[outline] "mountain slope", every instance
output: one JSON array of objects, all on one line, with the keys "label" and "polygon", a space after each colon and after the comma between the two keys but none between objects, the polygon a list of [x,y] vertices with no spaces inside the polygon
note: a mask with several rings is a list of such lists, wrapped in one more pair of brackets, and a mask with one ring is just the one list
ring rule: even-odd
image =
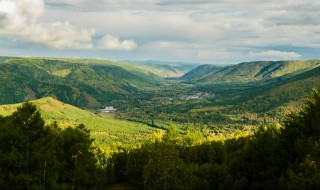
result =
[{"label": "mountain slope", "polygon": [[198,66],[198,64],[187,63],[171,62],[151,61],[145,61],[141,62],[125,62],[121,64],[127,64],[136,68],[140,68],[140,71],[150,72],[157,75],[165,78],[172,77],[179,77],[190,71]]},{"label": "mountain slope", "polygon": [[207,74],[213,72],[217,72],[221,69],[223,68],[223,67],[212,65],[206,64],[208,65],[201,65],[190,71],[182,76],[181,79],[188,80],[196,80],[205,74]]},{"label": "mountain slope", "polygon": [[159,77],[151,73],[146,74],[136,69],[129,69],[125,66],[119,66],[115,63],[106,61],[96,60],[66,59],[42,58],[4,58],[0,63],[0,104],[15,103],[40,98],[46,96],[51,96],[63,101],[79,107],[87,107],[96,108],[106,104],[115,99],[123,97],[125,95],[143,88],[153,87],[159,84]]},{"label": "mountain slope", "polygon": [[240,107],[245,107],[256,112],[264,112],[279,108],[280,107],[285,106],[284,108],[290,107],[305,99],[310,93],[313,87],[320,90],[320,66],[313,69],[305,72],[283,80],[278,82],[259,87],[259,88],[252,89],[244,96],[246,97],[244,102],[240,104]]},{"label": "mountain slope", "polygon": [[[114,141],[124,142],[128,143],[140,141],[144,140],[152,134],[155,130],[155,129],[143,124],[141,124],[110,118],[102,117],[94,114],[90,112],[86,111],[65,103],[61,102],[50,97],[46,97],[38,100],[32,101],[39,109],[42,116],[48,125],[49,124],[54,121],[57,121],[59,126],[73,126],[77,125],[81,123],[85,124],[87,128],[91,130],[91,134],[96,140],[96,142],[105,145]],[[12,104],[8,105],[0,105],[0,115],[6,116],[11,114],[22,104]]]},{"label": "mountain slope", "polygon": [[212,70],[208,69],[206,73],[205,70],[200,70],[201,72],[190,71],[189,73],[192,73],[192,81],[198,83],[233,83],[254,82],[272,79],[285,76],[290,77],[304,72],[320,66],[320,60],[309,60],[305,61],[268,61],[250,62],[246,62],[235,65],[227,66],[223,68],[218,70],[214,69]]}]

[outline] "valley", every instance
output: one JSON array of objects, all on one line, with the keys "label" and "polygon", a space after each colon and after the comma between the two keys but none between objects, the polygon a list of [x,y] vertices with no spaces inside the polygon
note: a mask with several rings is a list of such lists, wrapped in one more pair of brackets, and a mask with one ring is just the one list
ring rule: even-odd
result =
[{"label": "valley", "polygon": [[320,189],[320,32],[320,1],[312,0],[303,1],[231,0],[170,0],[91,0],[0,0],[0,190],[45,190],[49,189],[74,190],[132,190],[136,189],[157,190],[274,190]]},{"label": "valley", "polygon": [[316,92],[320,87],[320,60],[265,62],[252,62],[229,66],[201,65],[193,69],[189,67],[178,68],[173,65],[166,66],[159,64],[148,66],[144,63],[116,62],[89,59],[33,58],[0,57],[0,76],[1,80],[0,97],[0,167],[3,172],[0,176],[0,186],[8,189],[21,186],[33,188],[38,187],[69,189],[81,187],[103,189],[117,188],[158,189],[241,189],[266,187],[275,190],[281,185],[290,189],[295,182],[311,179],[306,185],[318,188],[317,168],[312,165],[318,163],[319,115],[320,95]]},{"label": "valley", "polygon": [[[221,136],[228,137],[246,130],[253,131],[260,125],[265,124],[280,123],[285,113],[296,110],[313,88],[320,89],[320,60],[292,61],[283,61],[273,62],[269,61],[240,63],[241,64],[227,66],[201,65],[197,67],[191,64],[178,67],[173,63],[157,63],[117,62],[89,59],[35,58],[2,57],[0,62],[2,87],[0,91],[0,104],[18,103],[28,100],[33,100],[45,97],[51,97],[65,103],[90,111],[83,118],[66,114],[60,118],[65,117],[67,121],[86,124],[96,135],[105,133],[95,129],[95,124],[86,121],[92,120],[102,123],[101,116],[97,116],[105,106],[113,106],[118,112],[108,115],[104,120],[116,120],[119,126],[123,125],[117,119],[134,126],[143,126],[141,135],[146,137],[158,129],[165,129],[171,124],[177,126],[182,134],[186,130],[207,132],[207,136]],[[105,135],[107,140],[101,140],[109,143],[114,135],[116,140],[125,144],[126,135],[118,137],[110,127],[111,134]],[[124,133],[128,132],[128,136],[135,130],[129,127],[125,128],[119,127]],[[179,73],[184,73],[183,77],[174,77]],[[42,110],[45,118],[48,113]],[[54,117],[46,119],[51,120],[58,119]],[[175,74],[170,75],[174,70]],[[94,136],[100,139],[103,137]],[[100,124],[96,124],[99,129]],[[140,140],[144,138],[136,137]]]}]

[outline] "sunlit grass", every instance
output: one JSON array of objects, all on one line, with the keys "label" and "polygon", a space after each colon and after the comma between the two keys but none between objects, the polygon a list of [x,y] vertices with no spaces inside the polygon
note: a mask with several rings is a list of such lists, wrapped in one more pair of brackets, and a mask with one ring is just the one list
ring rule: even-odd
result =
[{"label": "sunlit grass", "polygon": [[[63,103],[50,97],[37,100],[31,102],[35,104],[39,109],[42,116],[46,123],[49,124],[55,121],[62,127],[74,126],[83,123],[91,132],[91,136],[95,139],[96,143],[103,146],[108,144],[114,141],[118,141],[124,143],[134,143],[148,139],[155,130],[155,129],[144,124],[136,123],[118,119],[115,119],[111,117],[105,117],[98,115],[92,113],[78,108],[68,104]],[[13,104],[9,105],[0,105],[0,115],[7,116],[13,113],[22,104]]]}]

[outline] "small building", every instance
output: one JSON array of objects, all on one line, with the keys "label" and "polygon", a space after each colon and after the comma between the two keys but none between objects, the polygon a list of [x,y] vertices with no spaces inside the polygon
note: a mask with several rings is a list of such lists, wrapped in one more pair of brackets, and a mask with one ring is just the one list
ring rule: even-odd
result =
[{"label": "small building", "polygon": [[118,110],[112,106],[106,106],[105,109],[103,109],[100,111],[108,113],[112,112],[116,112]]}]

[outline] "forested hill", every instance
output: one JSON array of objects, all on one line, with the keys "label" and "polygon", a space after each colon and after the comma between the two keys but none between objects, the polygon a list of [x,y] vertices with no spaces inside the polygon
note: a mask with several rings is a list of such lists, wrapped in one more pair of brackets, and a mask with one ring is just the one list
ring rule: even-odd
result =
[{"label": "forested hill", "polygon": [[121,64],[124,64],[132,66],[140,70],[141,71],[150,72],[155,74],[161,77],[166,77],[164,78],[171,77],[179,77],[185,74],[198,66],[198,64],[192,63],[185,63],[169,62],[149,61],[135,62],[130,61],[126,62],[121,62]]},{"label": "forested hill", "polygon": [[205,65],[201,65],[190,71],[181,77],[181,79],[194,80],[198,79],[200,77],[205,74],[212,72],[216,72],[222,69],[223,67],[207,64]]},{"label": "forested hill", "polygon": [[[320,60],[307,60],[305,61],[299,60],[295,61],[270,61],[248,62],[240,63],[240,64],[223,67],[222,69],[211,69],[216,67],[214,66],[205,66],[204,69],[197,68],[184,75],[182,79],[193,82],[198,83],[229,83],[250,82],[254,82],[273,79],[279,77],[290,77],[307,71],[320,66]],[[192,76],[189,79],[188,76]]]},{"label": "forested hill", "polygon": [[64,102],[80,107],[89,107],[96,108],[108,103],[112,100],[122,97],[129,93],[137,91],[141,89],[158,85],[161,78],[152,73],[141,71],[127,65],[123,65],[107,61],[83,59],[70,59],[48,58],[25,58],[1,57],[0,60],[0,104],[16,103],[28,100],[36,99],[47,96],[51,96]]},{"label": "forested hill", "polygon": [[276,82],[269,84],[261,86],[258,88],[254,88],[247,92],[247,93],[243,98],[244,102],[236,106],[259,112],[264,112],[269,111],[276,108],[280,106],[285,106],[287,110],[288,106],[298,105],[304,98],[313,88],[320,89],[320,66],[311,70],[294,76],[289,78],[281,78]]}]

